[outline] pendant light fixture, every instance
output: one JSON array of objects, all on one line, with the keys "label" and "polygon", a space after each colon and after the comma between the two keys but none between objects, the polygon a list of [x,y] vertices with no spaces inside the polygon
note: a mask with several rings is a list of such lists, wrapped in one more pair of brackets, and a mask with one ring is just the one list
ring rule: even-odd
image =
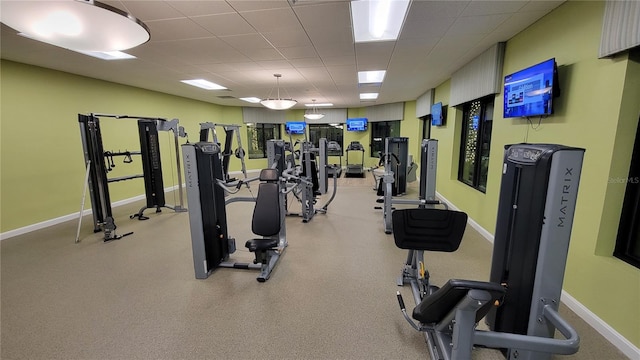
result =
[{"label": "pendant light fixture", "polygon": [[318,120],[324,117],[326,115],[322,113],[318,113],[317,108],[315,105],[315,103],[316,99],[312,99],[313,104],[312,109],[310,113],[306,113],[304,114],[304,118],[311,120]]},{"label": "pendant light fixture", "polygon": [[276,77],[277,87],[277,99],[266,98],[268,99],[263,99],[260,103],[264,106],[270,109],[275,110],[285,110],[290,108],[296,105],[298,101],[291,99],[281,99],[279,89],[279,78],[283,75],[279,74],[274,74],[274,77]]},{"label": "pendant light fixture", "polygon": [[147,42],[150,38],[150,33],[148,28],[144,23],[125,12],[109,5],[92,0],[53,0],[51,1],[2,1],[0,15],[1,22],[17,31],[21,35],[29,38],[74,51],[97,52],[107,52],[125,50]]}]

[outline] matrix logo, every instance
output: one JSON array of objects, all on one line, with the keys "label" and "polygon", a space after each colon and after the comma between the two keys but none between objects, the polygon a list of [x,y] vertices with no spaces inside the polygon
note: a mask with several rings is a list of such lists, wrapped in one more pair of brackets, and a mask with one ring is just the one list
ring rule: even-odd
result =
[{"label": "matrix logo", "polygon": [[565,168],[564,180],[564,184],[562,187],[562,192],[560,200],[560,215],[558,216],[558,220],[557,227],[565,227],[565,224],[569,202],[574,198],[573,193],[575,188],[574,183],[573,168]]},{"label": "matrix logo", "polygon": [[191,168],[192,165],[191,160],[190,154],[186,153],[185,154],[185,172],[186,182],[188,187],[193,187],[193,178]]}]

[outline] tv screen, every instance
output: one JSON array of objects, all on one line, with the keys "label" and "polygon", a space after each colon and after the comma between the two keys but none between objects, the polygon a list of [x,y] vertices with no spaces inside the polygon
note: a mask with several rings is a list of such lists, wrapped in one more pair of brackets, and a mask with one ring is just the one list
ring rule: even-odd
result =
[{"label": "tv screen", "polygon": [[431,125],[434,126],[442,126],[444,123],[444,119],[442,109],[442,104],[443,103],[439,102],[437,103],[432,105],[431,108]]},{"label": "tv screen", "polygon": [[346,123],[347,127],[347,131],[366,131],[367,129],[368,118],[351,118],[347,119]]},{"label": "tv screen", "polygon": [[536,116],[543,116],[553,114],[553,97],[559,95],[557,80],[557,73],[555,59],[553,58],[506,76],[504,82],[504,118]]},{"label": "tv screen", "polygon": [[290,121],[292,122],[286,122],[285,127],[286,132],[289,134],[303,134],[305,133],[305,129],[306,123],[304,122],[296,122]]}]

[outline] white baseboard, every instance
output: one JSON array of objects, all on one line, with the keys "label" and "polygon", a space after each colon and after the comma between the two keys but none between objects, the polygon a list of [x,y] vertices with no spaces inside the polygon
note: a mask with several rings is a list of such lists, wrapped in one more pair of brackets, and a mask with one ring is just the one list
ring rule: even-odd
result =
[{"label": "white baseboard", "polygon": [[[563,289],[561,296],[561,301],[570,309],[586,322],[600,334],[622,352],[631,359],[640,359],[640,349],[633,344],[586,307],[579,302]],[[492,244],[494,240],[494,236],[475,221],[469,217],[468,220],[469,225],[477,231],[487,240]],[[436,196],[447,205],[450,209],[460,211],[457,207],[440,194],[436,192]]]},{"label": "white baseboard", "polygon": [[[469,217],[468,220],[469,225],[477,231],[487,240],[491,243],[493,243],[494,237],[491,233],[478,224],[476,221]],[[436,197],[446,204],[449,208],[453,210],[459,211],[461,210],[452,203],[441,195],[440,193],[436,192]]]},{"label": "white baseboard", "polygon": [[637,347],[587,308],[565,291],[563,289],[561,297],[561,301],[570,309],[586,322],[630,359],[640,359],[640,348]]},{"label": "white baseboard", "polygon": [[[34,231],[42,229],[62,223],[67,221],[79,219],[79,211],[74,213],[41,222],[12,230],[6,232],[0,233],[0,241]],[[138,195],[130,198],[114,202],[111,204],[112,208],[128,204],[145,199],[146,195]],[[83,216],[92,214],[92,209],[88,208],[83,211]],[[169,188],[165,188],[165,192],[170,192],[177,189],[177,185]]]}]

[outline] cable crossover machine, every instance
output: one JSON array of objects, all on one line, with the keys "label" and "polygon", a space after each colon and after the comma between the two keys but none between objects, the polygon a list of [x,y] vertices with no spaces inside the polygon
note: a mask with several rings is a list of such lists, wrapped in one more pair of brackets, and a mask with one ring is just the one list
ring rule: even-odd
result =
[{"label": "cable crossover machine", "polygon": [[[178,137],[187,137],[183,127],[178,125],[178,119],[169,120],[161,118],[91,113],[90,115],[78,114],[80,128],[86,168],[84,191],[76,241],[79,242],[79,234],[87,187],[89,188],[94,224],[94,232],[104,231],[104,241],[116,240],[131,234],[131,232],[120,235],[115,234],[116,226],[113,218],[108,183],[130,180],[140,178],[144,179],[146,203],[137,213],[130,217],[142,220],[149,219],[142,214],[146,209],[155,208],[157,212],[161,212],[161,208],[165,207],[178,212],[187,211],[184,207],[181,176]],[[100,118],[129,119],[137,119],[140,144],[140,151],[104,151],[102,136],[100,128]],[[179,204],[173,206],[167,206],[165,202],[164,185],[163,181],[160,149],[158,135],[159,131],[172,131],[174,136],[176,160],[176,169],[178,182]],[[141,156],[143,173],[139,174],[108,178],[107,173],[115,167],[114,157],[123,157],[123,162],[128,163],[133,162],[133,156]]]}]

